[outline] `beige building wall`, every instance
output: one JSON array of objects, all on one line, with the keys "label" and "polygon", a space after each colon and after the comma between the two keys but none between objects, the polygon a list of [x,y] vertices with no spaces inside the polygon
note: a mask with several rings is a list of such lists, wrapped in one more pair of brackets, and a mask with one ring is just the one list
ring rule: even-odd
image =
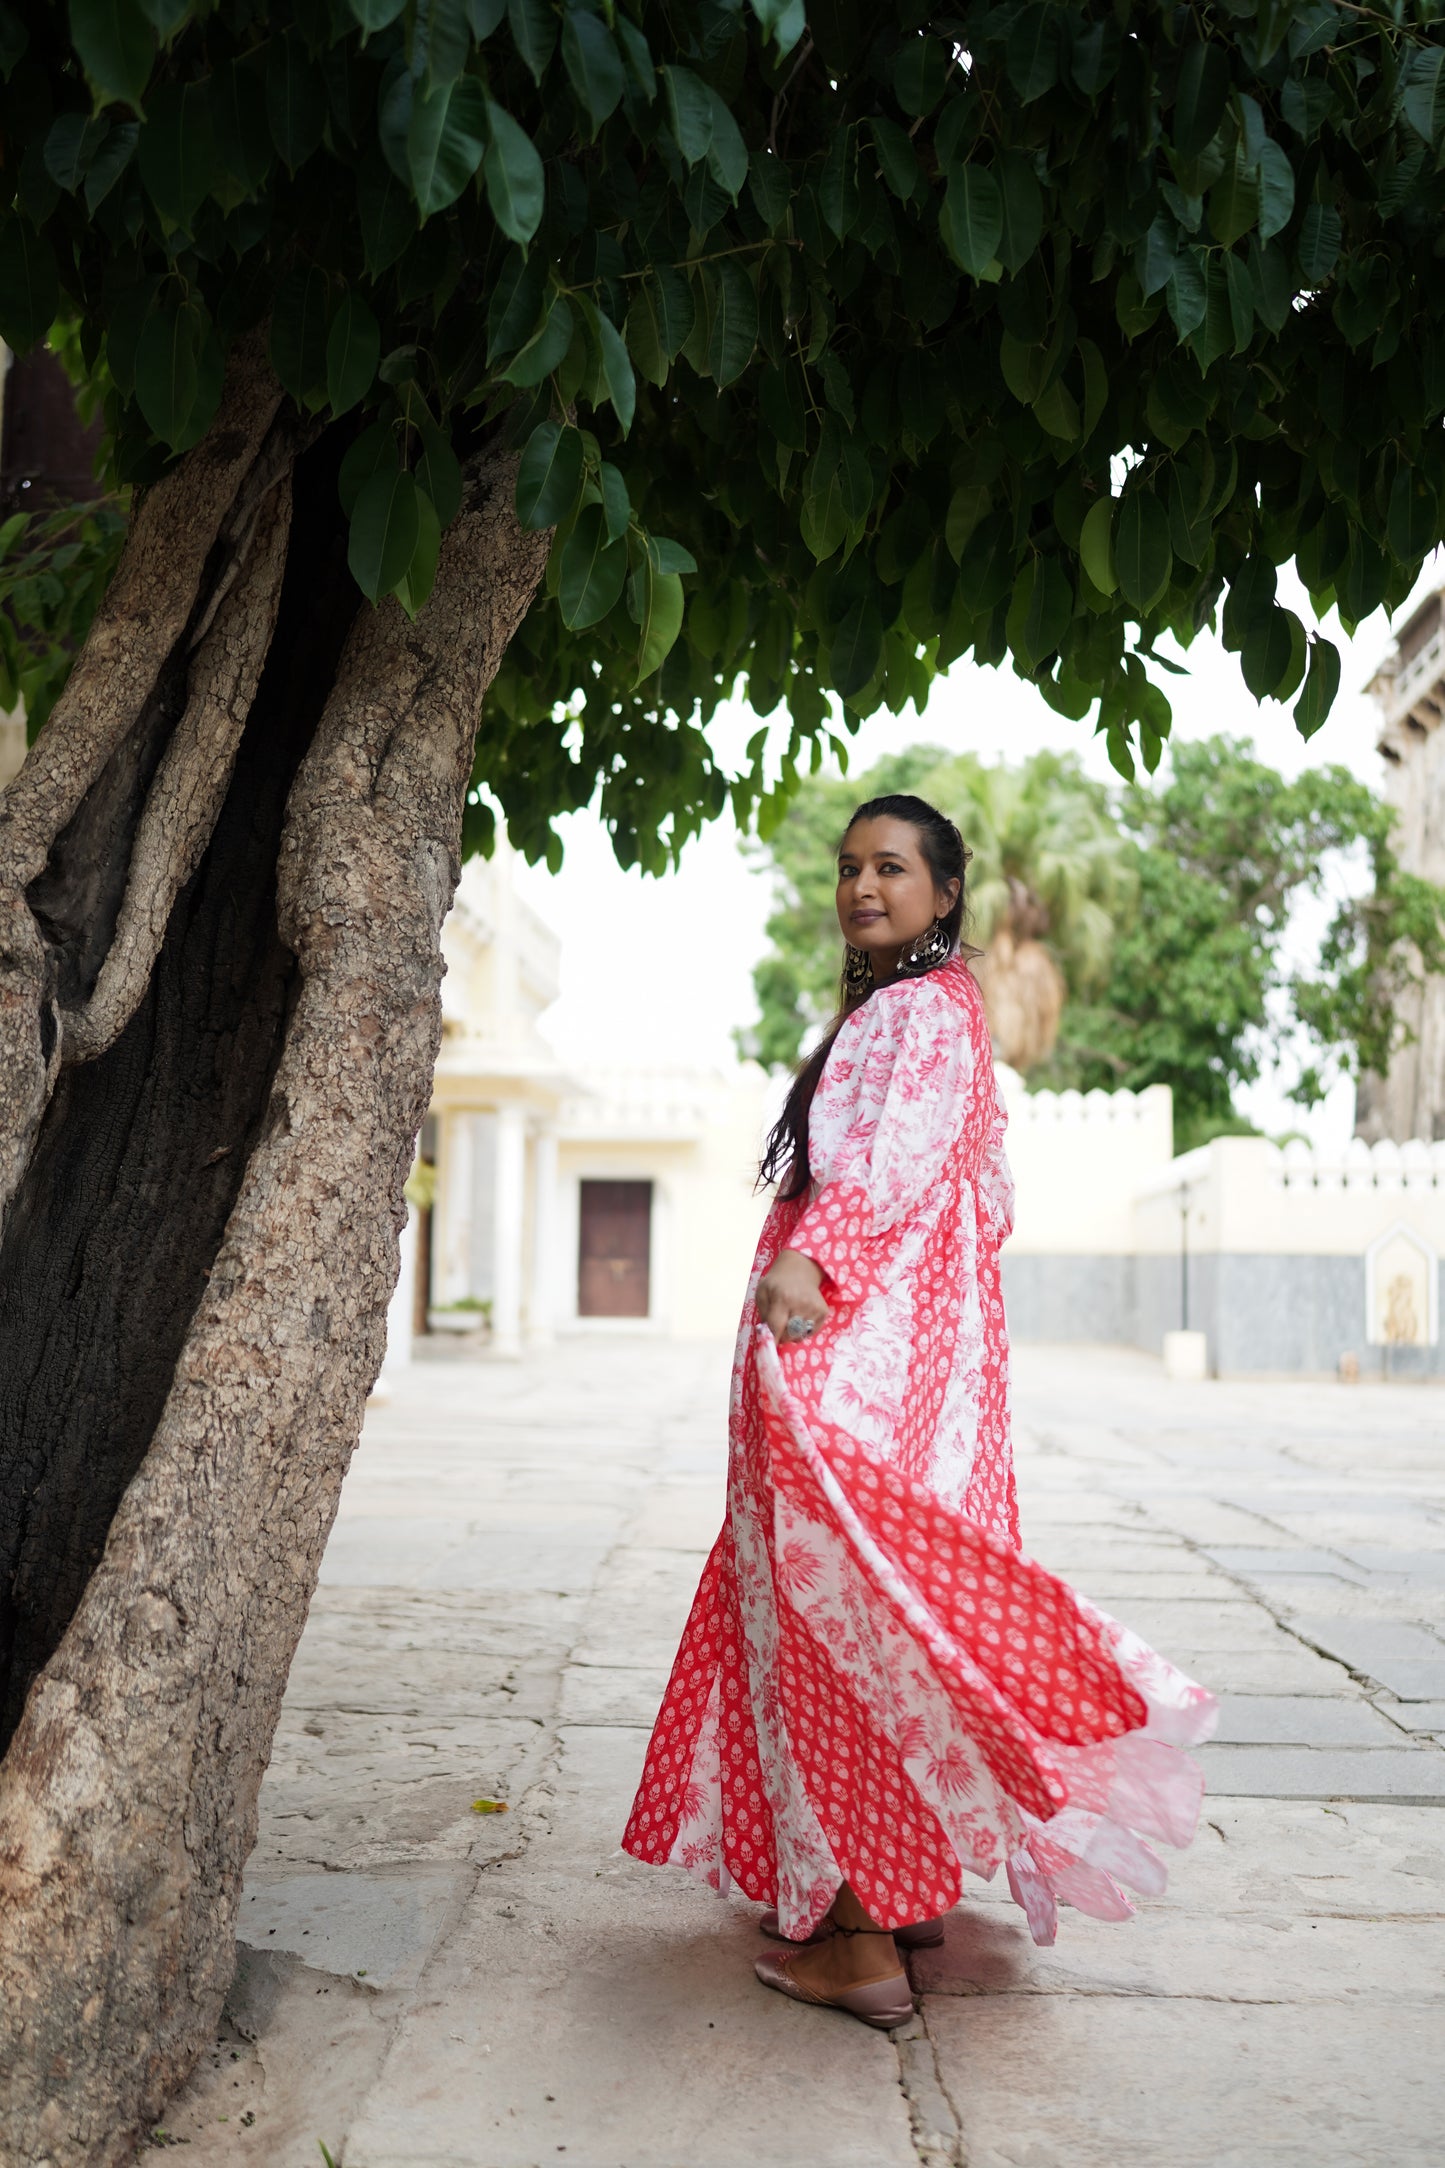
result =
[{"label": "beige building wall", "polygon": [[768,1200],[754,1191],[768,1085],[762,1069],[747,1063],[729,1074],[652,1070],[592,1072],[587,1093],[575,1096],[563,1110],[559,1135],[559,1278],[555,1303],[559,1329],[612,1332],[638,1329],[642,1321],[581,1318],[578,1309],[581,1184],[587,1180],[645,1180],[653,1185],[649,1328],[680,1337],[729,1337],[737,1328],[751,1263]]}]

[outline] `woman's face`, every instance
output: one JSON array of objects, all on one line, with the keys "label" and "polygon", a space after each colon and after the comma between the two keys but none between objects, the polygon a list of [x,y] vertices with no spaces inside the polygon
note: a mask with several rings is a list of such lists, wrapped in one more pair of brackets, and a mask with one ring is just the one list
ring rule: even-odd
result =
[{"label": "woman's face", "polygon": [[922,850],[919,833],[908,821],[883,817],[856,822],[846,835],[839,851],[836,902],[840,926],[846,940],[889,970],[896,967],[899,954],[952,908],[960,890],[957,880],[938,890]]}]

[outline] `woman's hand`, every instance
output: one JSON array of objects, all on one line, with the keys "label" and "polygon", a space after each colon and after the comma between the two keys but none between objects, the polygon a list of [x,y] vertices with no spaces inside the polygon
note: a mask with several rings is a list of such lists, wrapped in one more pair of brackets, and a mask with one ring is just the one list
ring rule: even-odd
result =
[{"label": "woman's hand", "polygon": [[787,1326],[791,1318],[804,1318],[816,1327],[826,1322],[829,1311],[819,1292],[823,1275],[820,1266],[800,1252],[784,1248],[757,1287],[756,1306],[760,1321],[772,1330],[776,1341],[788,1345]]}]

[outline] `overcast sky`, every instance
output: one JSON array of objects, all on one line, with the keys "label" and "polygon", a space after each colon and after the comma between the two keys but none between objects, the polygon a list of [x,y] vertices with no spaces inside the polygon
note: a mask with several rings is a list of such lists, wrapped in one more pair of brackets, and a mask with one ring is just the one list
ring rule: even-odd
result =
[{"label": "overcast sky", "polygon": [[[600,821],[587,812],[560,822],[567,858],[559,875],[519,865],[521,890],[562,939],[561,996],[544,1021],[546,1034],[569,1063],[712,1065],[733,1060],[733,1030],[756,1015],[750,973],[764,950],[771,881],[746,859],[729,815],[687,847],[680,870],[658,881],[619,869]],[[1366,622],[1344,650],[1343,686],[1330,720],[1309,745],[1298,736],[1288,707],[1252,701],[1239,675],[1238,660],[1205,635],[1186,658],[1190,676],[1167,679],[1177,738],[1196,738],[1221,730],[1252,738],[1261,756],[1289,775],[1318,762],[1339,762],[1378,784],[1377,710],[1363,688],[1392,641],[1384,612]],[[849,771],[857,776],[885,752],[919,741],[1015,762],[1043,747],[1076,750],[1091,774],[1112,778],[1100,739],[1049,710],[1034,690],[1012,674],[962,662],[935,685],[923,716],[880,714],[864,724],[853,744]],[[1304,1126],[1322,1143],[1342,1144],[1351,1132],[1352,1095],[1340,1091],[1308,1122],[1283,1098],[1284,1079],[1264,1079],[1246,1097],[1247,1112],[1268,1132]],[[719,713],[708,735],[729,772],[737,772],[758,718],[736,703]],[[1295,938],[1303,950],[1315,939],[1324,911],[1305,911]],[[1311,622],[1307,603],[1284,576],[1280,595]],[[1419,591],[1441,577],[1438,563]],[[1339,639],[1333,615],[1326,626]]]}]

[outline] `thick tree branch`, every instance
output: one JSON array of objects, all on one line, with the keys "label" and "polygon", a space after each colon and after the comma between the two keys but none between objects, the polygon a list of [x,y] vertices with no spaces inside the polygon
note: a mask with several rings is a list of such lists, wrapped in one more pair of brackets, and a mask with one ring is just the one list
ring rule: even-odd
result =
[{"label": "thick tree branch", "polygon": [[[235,551],[217,556],[216,546],[239,509],[243,521],[234,539],[244,541],[284,464],[265,446],[283,396],[254,337],[236,348],[218,421],[204,442],[142,498],[112,584],[55,710],[21,772],[0,797],[0,1221],[28,1158],[62,1059],[62,1024],[53,950],[27,893],[43,876],[60,840],[108,771],[118,765],[124,789],[127,741],[164,734],[164,714],[145,727],[167,665],[191,622],[210,608],[207,582],[229,578]],[[244,487],[253,471],[260,489]]]},{"label": "thick tree branch", "polygon": [[62,1010],[61,1063],[93,1058],[108,1047],[129,1020],[148,983],[177,896],[198,865],[224,799],[275,626],[290,530],[291,486],[289,473],[273,484],[252,518],[247,559],[231,558],[237,576],[227,581],[188,669],[194,689],[162,758],[139,821],[115,934],[90,998],[83,1006]]},{"label": "thick tree branch", "polygon": [[285,1683],[383,1342],[409,1163],[439,1040],[440,928],[457,880],[461,815],[481,697],[540,581],[550,537],[522,533],[512,512],[513,464],[495,461],[470,474],[462,513],[447,535],[435,595],[415,626],[392,601],[358,618],[313,744],[293,788],[278,868],[278,920],[299,961],[300,985],[268,1111],[149,1452],[115,1515],[106,1549],[57,1652],[36,1681],[0,1774],[0,2062],[14,2074],[0,2129],[0,2154],[70,2168],[124,2162],[136,2131],[186,2073],[213,2025],[231,1972],[241,1870],[254,1839],[257,1794]]}]

